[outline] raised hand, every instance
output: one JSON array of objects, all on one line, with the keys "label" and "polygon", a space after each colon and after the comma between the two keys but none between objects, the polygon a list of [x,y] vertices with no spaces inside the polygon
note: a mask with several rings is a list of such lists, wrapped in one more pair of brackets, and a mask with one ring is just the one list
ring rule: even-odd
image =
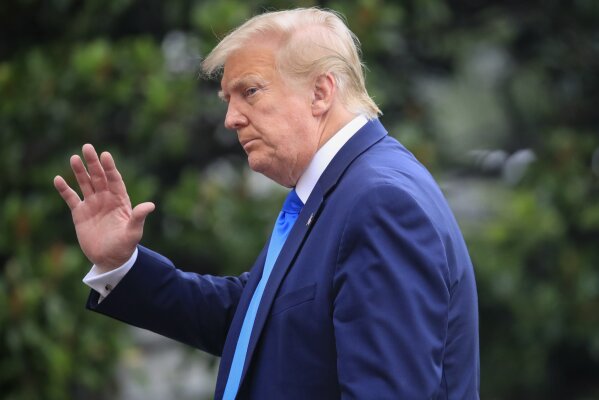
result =
[{"label": "raised hand", "polygon": [[73,155],[69,161],[83,196],[83,201],[79,196],[65,181],[61,176],[55,176],[54,185],[61,196],[70,208],[80,247],[89,260],[103,271],[108,271],[118,267],[126,262],[133,253],[142,236],[145,219],[155,208],[154,204],[149,202],[139,204],[133,209],[124,183],[111,155],[107,152],[102,153],[99,158],[92,144],[84,144],[83,149],[83,155],[87,164],[87,169],[78,155]]}]

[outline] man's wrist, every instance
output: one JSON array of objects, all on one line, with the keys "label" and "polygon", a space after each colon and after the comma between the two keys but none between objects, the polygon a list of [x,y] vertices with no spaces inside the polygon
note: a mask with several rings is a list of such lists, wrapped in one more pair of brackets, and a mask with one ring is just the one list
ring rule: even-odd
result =
[{"label": "man's wrist", "polygon": [[116,268],[109,269],[108,271],[103,271],[102,268],[97,265],[93,265],[91,269],[85,277],[84,276],[83,282],[88,286],[100,294],[101,298],[105,298],[120,282],[132,267],[137,259],[138,253],[138,249],[136,247],[131,257],[124,263]]},{"label": "man's wrist", "polygon": [[94,266],[96,271],[100,274],[104,274],[118,269],[130,263],[132,259],[136,258],[137,254],[137,247],[126,253],[127,255],[123,256],[108,258],[102,262],[94,262],[93,266]]}]

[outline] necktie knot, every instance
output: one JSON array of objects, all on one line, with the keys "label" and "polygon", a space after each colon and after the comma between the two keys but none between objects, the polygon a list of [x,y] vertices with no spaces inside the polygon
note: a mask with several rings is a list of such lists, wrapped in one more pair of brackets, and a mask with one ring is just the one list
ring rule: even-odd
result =
[{"label": "necktie knot", "polygon": [[299,214],[304,204],[299,197],[293,188],[288,194],[283,204],[282,208],[282,212],[292,214]]}]

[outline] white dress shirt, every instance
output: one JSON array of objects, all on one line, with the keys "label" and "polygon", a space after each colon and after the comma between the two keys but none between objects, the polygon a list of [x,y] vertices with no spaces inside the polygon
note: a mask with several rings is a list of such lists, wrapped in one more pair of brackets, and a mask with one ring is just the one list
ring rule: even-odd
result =
[{"label": "white dress shirt", "polygon": [[[295,188],[297,194],[304,204],[307,202],[308,198],[320,177],[333,158],[348,140],[369,121],[365,115],[358,115],[347,124],[328,140],[316,153],[305,171],[299,179]],[[99,293],[100,297],[99,301],[102,301],[110,292],[124,277],[134,264],[137,258],[138,252],[137,247],[130,259],[123,265],[113,270],[104,273],[103,274],[95,264],[83,279],[84,283]]]}]

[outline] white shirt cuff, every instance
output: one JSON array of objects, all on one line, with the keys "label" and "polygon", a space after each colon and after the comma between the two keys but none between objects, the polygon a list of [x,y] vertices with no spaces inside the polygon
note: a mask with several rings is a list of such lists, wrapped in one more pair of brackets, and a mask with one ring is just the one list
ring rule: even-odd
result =
[{"label": "white shirt cuff", "polygon": [[109,294],[124,277],[136,261],[138,254],[137,246],[134,252],[130,259],[123,265],[113,270],[102,273],[96,265],[93,265],[91,269],[82,280],[88,286],[96,291],[100,294],[99,302],[109,295]]}]

